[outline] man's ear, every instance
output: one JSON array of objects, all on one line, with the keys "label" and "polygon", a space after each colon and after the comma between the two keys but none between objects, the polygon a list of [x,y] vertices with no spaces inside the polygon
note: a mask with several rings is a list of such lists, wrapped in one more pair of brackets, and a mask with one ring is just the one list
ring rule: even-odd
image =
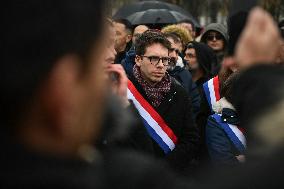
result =
[{"label": "man's ear", "polygon": [[126,42],[129,43],[132,39],[132,35],[130,34],[128,34],[126,38]]},{"label": "man's ear", "polygon": [[48,118],[52,123],[56,130],[60,132],[64,132],[64,127],[71,124],[68,124],[73,121],[69,118],[74,115],[75,108],[74,106],[76,98],[78,95],[79,87],[78,87],[80,77],[79,60],[75,55],[68,55],[63,57],[56,61],[55,65],[50,74],[48,79],[45,83],[40,90],[40,96],[43,109]]},{"label": "man's ear", "polygon": [[142,63],[142,59],[141,56],[136,55],[135,59],[135,63],[138,64],[136,65],[140,67]]}]

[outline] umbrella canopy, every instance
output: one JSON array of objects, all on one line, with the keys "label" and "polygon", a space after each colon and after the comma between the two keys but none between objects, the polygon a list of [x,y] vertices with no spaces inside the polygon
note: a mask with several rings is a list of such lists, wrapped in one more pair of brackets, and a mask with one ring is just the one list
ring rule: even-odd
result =
[{"label": "umbrella canopy", "polygon": [[196,27],[200,27],[200,26],[197,20],[187,11],[176,5],[164,2],[158,1],[143,1],[141,2],[137,2],[130,4],[126,5],[122,7],[114,14],[113,18],[115,19],[119,19],[126,18],[126,19],[131,15],[135,13],[145,11],[151,9],[166,9],[168,10],[177,12],[183,15],[187,16],[187,19],[191,20],[194,24]]},{"label": "umbrella canopy", "polygon": [[127,19],[133,24],[131,25],[150,24],[174,24],[179,22],[183,20],[189,19],[189,17],[178,12],[165,9],[147,9],[149,10],[137,12],[127,17]]}]

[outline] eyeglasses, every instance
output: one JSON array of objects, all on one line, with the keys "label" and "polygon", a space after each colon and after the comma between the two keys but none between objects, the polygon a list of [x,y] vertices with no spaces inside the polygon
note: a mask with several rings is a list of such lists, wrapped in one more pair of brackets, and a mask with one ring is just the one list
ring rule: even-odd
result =
[{"label": "eyeglasses", "polygon": [[165,66],[168,66],[169,64],[170,59],[169,57],[165,57],[151,56],[142,56],[140,57],[145,57],[149,59],[150,63],[155,66],[157,66],[159,64],[160,60],[162,60],[162,64]]},{"label": "eyeglasses", "polygon": [[208,35],[206,39],[211,41],[215,39],[214,38],[217,40],[219,40],[223,39],[222,35],[220,34],[214,34],[216,35],[212,34],[214,35],[210,34],[212,35]]}]

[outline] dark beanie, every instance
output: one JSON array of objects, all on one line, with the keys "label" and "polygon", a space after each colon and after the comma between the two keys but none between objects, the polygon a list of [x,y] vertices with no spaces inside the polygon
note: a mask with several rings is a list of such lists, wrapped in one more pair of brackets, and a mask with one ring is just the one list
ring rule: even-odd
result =
[{"label": "dark beanie", "polygon": [[227,22],[228,28],[229,41],[228,44],[228,54],[229,56],[233,56],[235,52],[235,48],[239,38],[245,26],[247,20],[248,14],[248,12],[246,11],[240,11],[234,14],[229,17]]}]

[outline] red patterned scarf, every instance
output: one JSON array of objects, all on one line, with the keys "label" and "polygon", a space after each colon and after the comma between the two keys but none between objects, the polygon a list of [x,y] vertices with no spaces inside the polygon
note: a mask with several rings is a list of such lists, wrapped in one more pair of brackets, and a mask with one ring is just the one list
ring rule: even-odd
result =
[{"label": "red patterned scarf", "polygon": [[158,107],[161,103],[164,98],[164,97],[170,90],[171,82],[171,78],[167,72],[165,76],[158,84],[153,85],[149,83],[142,77],[140,69],[137,65],[134,65],[133,70],[134,77],[135,77],[138,82],[143,88],[146,93],[146,94],[150,101],[149,103],[153,105],[154,107]]}]

